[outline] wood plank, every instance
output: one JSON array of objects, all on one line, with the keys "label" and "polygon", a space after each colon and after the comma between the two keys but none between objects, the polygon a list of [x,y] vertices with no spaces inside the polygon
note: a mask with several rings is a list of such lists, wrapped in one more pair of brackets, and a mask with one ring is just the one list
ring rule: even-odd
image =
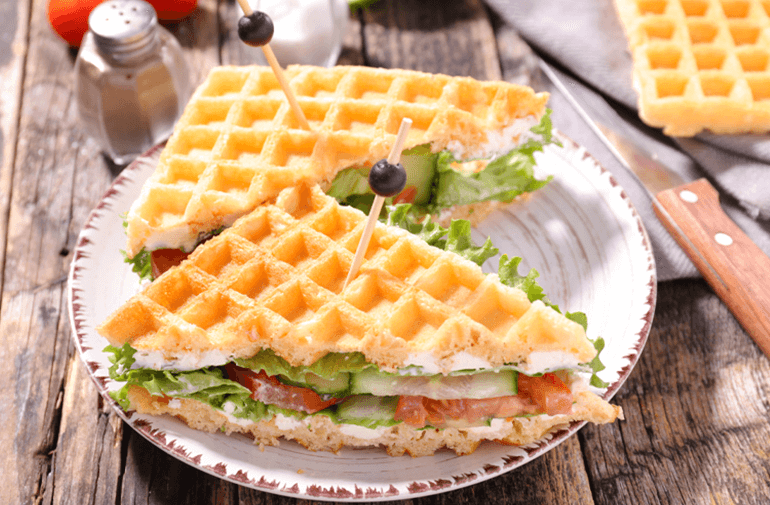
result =
[{"label": "wood plank", "polygon": [[120,499],[119,503],[126,505],[144,505],[166,503],[178,505],[194,504],[233,503],[230,497],[235,486],[231,484],[221,485],[222,481],[166,454],[139,435],[132,431],[128,438],[126,459]]},{"label": "wood plank", "polygon": [[205,78],[213,67],[221,64],[220,49],[220,35],[219,4],[218,0],[198,0],[196,10],[184,19],[174,23],[167,23],[165,26],[182,45],[190,71],[190,81],[194,90]]},{"label": "wood plank", "polygon": [[[3,84],[0,88],[0,239],[4,244],[7,234],[7,219],[12,191],[12,181],[13,167],[16,150],[17,131],[21,102],[21,84],[23,67],[28,47],[28,33],[29,2],[0,2],[0,65],[0,80]],[[6,248],[0,248],[0,266],[4,261]],[[3,281],[3,273],[0,269],[0,287]]]},{"label": "wood plank", "polygon": [[469,76],[479,79],[499,79],[501,75],[493,31],[484,7],[480,0],[469,0],[443,3],[439,10],[433,3],[416,0],[395,0],[391,2],[378,2],[363,13],[364,27],[365,60],[367,65],[378,67],[411,69],[435,73]]},{"label": "wood plank", "polygon": [[[22,99],[16,151],[13,162],[13,181],[8,217],[8,232],[0,328],[5,343],[0,352],[0,365],[10,376],[9,393],[0,397],[0,444],[9,449],[0,456],[5,478],[0,486],[0,500],[4,503],[24,503],[53,497],[52,451],[56,448],[67,365],[72,352],[65,307],[65,284],[69,263],[68,256],[75,239],[71,232],[71,221],[78,205],[91,206],[95,198],[73,205],[77,168],[84,169],[83,159],[100,159],[96,146],[85,139],[78,128],[72,91],[73,55],[51,30],[46,19],[46,2],[41,0],[32,3],[29,30],[35,43],[30,46],[25,65]],[[103,191],[112,175],[102,165],[81,180],[83,194],[98,195]]]},{"label": "wood plank", "polygon": [[[0,491],[3,503],[62,500],[77,503],[114,502],[120,469],[120,423],[114,414],[100,411],[98,394],[73,356],[64,292],[71,251],[86,216],[110,183],[116,169],[104,160],[97,145],[83,134],[78,121],[73,90],[74,53],[52,33],[46,19],[46,1],[33,4],[28,28],[36,43],[30,49],[24,76],[23,94],[8,223],[9,232],[0,330],[11,344],[3,347],[0,364],[12,372],[11,396],[1,397],[3,427],[0,436],[4,447],[14,447],[2,456],[5,478]],[[203,20],[210,30],[192,29],[188,42],[202,49],[190,52],[191,67],[200,79],[209,71],[202,62],[211,56],[218,57],[214,1],[203,1],[196,16],[171,28],[183,30]],[[208,35],[206,44],[194,41]]]},{"label": "wood plank", "polygon": [[489,11],[498,51],[501,70],[501,78],[505,81],[524,85],[533,86],[534,78],[538,72],[538,58],[532,50],[513,28],[500,19],[493,11]]},{"label": "wood plank", "polygon": [[62,417],[51,469],[51,483],[46,492],[53,494],[53,503],[69,503],[88,504],[115,503],[122,470],[121,444],[123,433],[123,423],[108,404],[104,403],[96,392],[92,381],[86,372],[79,357],[73,353],[69,363],[69,369],[66,377],[61,411]]},{"label": "wood plank", "polygon": [[770,493],[768,466],[770,459],[770,430],[767,399],[770,395],[770,364],[705,282],[699,279],[661,283],[655,321],[647,345],[637,366],[615,399],[625,410],[626,422],[584,430],[585,457],[596,494],[596,503],[720,504],[724,503],[765,504]]}]

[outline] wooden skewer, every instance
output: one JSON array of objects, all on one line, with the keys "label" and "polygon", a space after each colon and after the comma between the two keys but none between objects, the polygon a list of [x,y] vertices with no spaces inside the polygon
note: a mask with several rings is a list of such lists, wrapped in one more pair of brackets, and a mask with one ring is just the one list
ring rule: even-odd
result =
[{"label": "wooden skewer", "polygon": [[[357,274],[362,263],[381,210],[385,200],[384,196],[376,195],[371,208],[352,263],[343,287],[344,290],[349,283]],[[387,159],[388,163],[395,164],[399,163],[403,145],[406,139],[412,120],[408,118],[404,118],[401,124],[394,144]]]},{"label": "wooden skewer", "polygon": [[[311,130],[311,127],[298,103],[296,97],[291,89],[283,71],[269,44],[264,44],[261,48],[279,83],[301,127],[309,131]],[[253,12],[247,0],[237,0],[244,13],[247,16],[251,15]]]}]

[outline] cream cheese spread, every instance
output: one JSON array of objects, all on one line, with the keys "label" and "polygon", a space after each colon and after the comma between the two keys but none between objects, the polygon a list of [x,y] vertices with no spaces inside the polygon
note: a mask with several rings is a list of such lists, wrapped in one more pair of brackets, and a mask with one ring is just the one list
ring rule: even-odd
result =
[{"label": "cream cheese spread", "polygon": [[[416,375],[445,373],[467,370],[480,370],[493,368],[488,361],[463,351],[450,358],[448,370],[439,366],[438,360],[429,352],[409,354],[405,364],[407,368],[397,372],[403,375]],[[512,366],[518,371],[530,375],[563,369],[577,369],[580,363],[574,355],[560,351],[546,351],[544,352],[534,352],[529,355],[526,362]]]},{"label": "cream cheese spread", "polygon": [[213,350],[197,353],[191,353],[174,358],[167,358],[161,351],[155,351],[137,350],[133,357],[135,361],[131,368],[136,369],[146,368],[158,370],[190,371],[212,366],[217,366],[224,365],[232,360],[233,356],[217,350]]},{"label": "cream cheese spread", "polygon": [[419,367],[419,369],[409,368],[399,371],[400,374],[409,375],[436,374],[444,372],[451,372],[463,370],[467,370],[486,369],[491,367],[489,362],[464,351],[453,356],[450,360],[448,370],[443,367],[439,367],[438,362],[432,353],[427,352],[421,353],[410,353],[405,363],[405,367]]},{"label": "cream cheese spread", "polygon": [[515,120],[509,125],[500,130],[487,132],[487,141],[483,143],[471,145],[466,145],[459,141],[451,141],[447,144],[447,148],[457,160],[489,158],[505,154],[515,147],[533,136],[529,130],[533,127],[539,124],[539,119],[532,115],[523,118],[520,118]]},{"label": "cream cheese spread", "polygon": [[527,358],[527,362],[520,364],[517,368],[525,374],[530,375],[563,369],[572,369],[578,367],[579,363],[578,359],[572,354],[561,351],[537,351],[531,353]]}]

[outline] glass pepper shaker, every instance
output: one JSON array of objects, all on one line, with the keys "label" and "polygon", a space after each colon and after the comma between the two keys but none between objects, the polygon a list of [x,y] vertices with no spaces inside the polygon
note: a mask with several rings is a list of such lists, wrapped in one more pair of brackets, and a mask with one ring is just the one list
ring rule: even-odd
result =
[{"label": "glass pepper shaker", "polygon": [[83,40],[76,61],[76,93],[80,118],[88,134],[98,141],[106,154],[118,165],[126,164],[154,145],[168,138],[191,93],[188,68],[178,42],[168,31],[158,24],[156,13],[150,4],[141,0],[110,0],[96,6],[89,16],[89,30]]}]

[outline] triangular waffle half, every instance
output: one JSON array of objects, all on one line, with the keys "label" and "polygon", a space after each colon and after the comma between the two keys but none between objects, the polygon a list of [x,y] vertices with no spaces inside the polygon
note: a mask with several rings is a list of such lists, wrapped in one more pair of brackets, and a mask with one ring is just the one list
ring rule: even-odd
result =
[{"label": "triangular waffle half", "polygon": [[[132,345],[139,374],[148,374],[146,368],[200,373],[199,368],[221,366],[236,358],[250,358],[265,348],[295,367],[312,365],[329,353],[361,353],[383,372],[398,372],[417,365],[428,374],[492,370],[512,364],[522,370],[543,365],[544,357],[555,358],[561,372],[592,360],[596,352],[581,326],[538,301],[531,303],[523,291],[500,284],[496,274],[484,275],[479,266],[454,253],[435,248],[402,229],[378,223],[358,275],[346,288],[342,288],[367,217],[361,211],[340,205],[317,186],[302,186],[283,189],[274,201],[259,206],[222,233],[199,246],[185,261],[167,271],[116,311],[97,330],[115,346]],[[612,422],[623,413],[587,389],[583,380],[566,372],[561,375],[569,395],[566,410],[554,413],[492,414],[486,425],[463,420],[437,428],[421,429],[399,418],[401,400],[425,397],[346,393],[341,403],[398,400],[398,404],[383,424],[371,428],[347,422],[336,409],[331,417],[322,413],[289,414],[284,410],[262,412],[257,418],[234,416],[237,405],[228,399],[220,405],[187,394],[192,383],[180,378],[181,396],[159,392],[156,386],[129,385],[123,388],[131,409],[151,415],[172,414],[198,430],[247,433],[259,444],[276,445],[281,437],[292,439],[313,450],[337,450],[344,446],[360,447],[383,446],[392,455],[424,456],[446,446],[461,454],[472,453],[483,440],[495,440],[508,444],[527,444],[541,439],[548,431],[575,421]],[[489,405],[507,401],[533,405],[531,396],[513,394],[476,400],[428,400],[449,406]],[[251,372],[257,383],[253,395],[264,389],[294,387],[267,382]],[[364,415],[381,415],[381,406]],[[517,388],[521,394],[523,378],[520,373]],[[550,367],[525,373],[539,374]],[[234,380],[225,366],[227,380]]]},{"label": "triangular waffle half", "polygon": [[770,4],[765,0],[614,0],[626,33],[634,63],[634,84],[639,96],[640,117],[650,125],[664,128],[664,133],[675,136],[691,136],[705,129],[722,134],[770,132]]},{"label": "triangular waffle half", "polygon": [[221,356],[221,365],[233,357],[248,358],[263,348],[270,348],[293,365],[309,365],[329,352],[360,352],[382,369],[395,370],[405,366],[416,356],[426,356],[443,372],[451,371],[460,353],[493,368],[508,363],[526,364],[532,352],[561,352],[574,357],[576,364],[591,361],[596,351],[580,326],[538,301],[531,303],[523,291],[500,284],[496,275],[485,275],[479,266],[457,254],[432,247],[414,234],[378,222],[358,276],[343,291],[342,288],[367,217],[360,211],[340,205],[317,187],[302,186],[281,191],[275,203],[262,205],[217,236],[199,246],[186,261],[165,273],[115,312],[98,330],[116,347],[128,342],[141,353],[161,353],[166,363],[181,363],[197,357],[209,363],[209,355]]},{"label": "triangular waffle half", "polygon": [[305,180],[316,183],[331,180],[340,170],[352,166],[369,166],[388,155],[401,121],[406,116],[413,121],[404,149],[430,143],[434,152],[448,147],[460,159],[497,155],[512,148],[519,135],[535,125],[545,111],[546,93],[535,94],[530,88],[503,82],[482,82],[466,77],[453,77],[402,70],[349,67],[320,68],[293,65],[284,72],[313,131],[301,129],[270,67],[222,67],[215,68],[194,94],[161,155],[156,169],[127,215],[127,255],[133,258],[143,247],[152,250],[166,247],[192,249],[199,236],[232,222],[284,189]]}]

